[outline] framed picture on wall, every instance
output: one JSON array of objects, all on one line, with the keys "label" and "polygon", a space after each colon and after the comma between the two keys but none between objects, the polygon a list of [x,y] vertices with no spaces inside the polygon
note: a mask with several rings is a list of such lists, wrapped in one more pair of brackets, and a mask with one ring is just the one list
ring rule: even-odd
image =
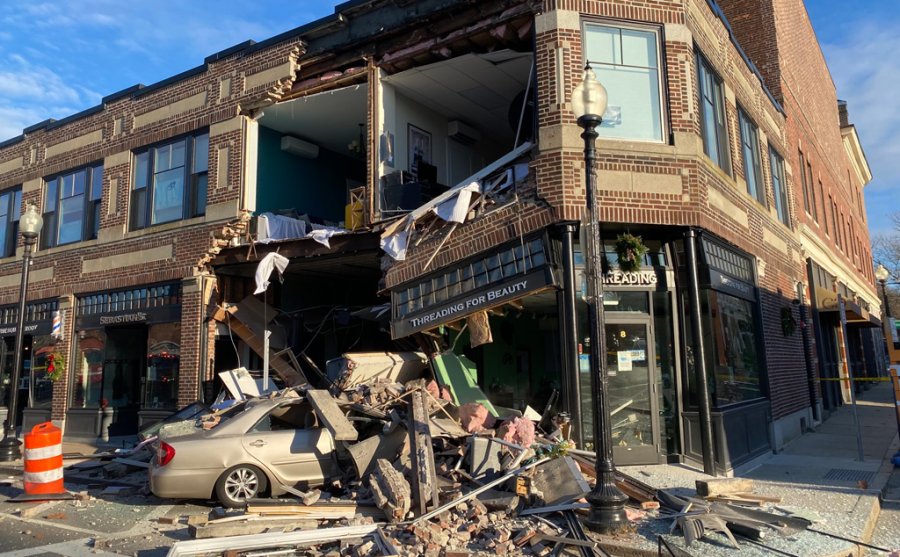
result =
[{"label": "framed picture on wall", "polygon": [[418,168],[420,161],[428,164],[432,163],[432,155],[431,134],[426,131],[411,124],[408,124],[408,150],[409,172],[414,178],[418,178]]}]

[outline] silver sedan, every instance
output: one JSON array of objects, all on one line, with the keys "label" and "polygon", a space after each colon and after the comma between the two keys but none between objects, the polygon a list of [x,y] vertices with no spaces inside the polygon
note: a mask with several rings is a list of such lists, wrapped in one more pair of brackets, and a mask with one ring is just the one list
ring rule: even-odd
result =
[{"label": "silver sedan", "polygon": [[321,427],[314,409],[305,399],[280,397],[272,399],[254,399],[218,414],[218,422],[208,429],[188,426],[168,427],[161,430],[149,471],[151,492],[162,498],[215,498],[228,508],[242,506],[246,500],[265,495],[277,496],[286,493],[285,487],[303,489],[321,484],[339,474],[333,437],[327,429]]}]

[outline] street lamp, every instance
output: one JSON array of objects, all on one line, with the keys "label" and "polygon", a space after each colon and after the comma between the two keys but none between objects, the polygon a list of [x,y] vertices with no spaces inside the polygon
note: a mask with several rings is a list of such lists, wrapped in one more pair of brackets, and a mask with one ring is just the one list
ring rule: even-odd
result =
[{"label": "street lamp", "polygon": [[4,427],[4,437],[0,443],[0,461],[12,461],[21,458],[20,443],[16,434],[16,409],[18,402],[18,390],[19,375],[23,362],[23,347],[27,284],[32,251],[43,224],[42,218],[35,205],[29,203],[19,222],[19,228],[24,240],[24,247],[20,288],[15,345],[15,361],[12,373],[10,389],[9,406]]},{"label": "street lamp", "polygon": [[624,507],[628,497],[616,487],[612,440],[608,400],[608,376],[607,372],[603,302],[601,242],[599,236],[599,219],[594,181],[595,141],[598,136],[596,129],[600,124],[607,104],[607,93],[588,64],[584,71],[583,80],[575,88],[572,94],[572,110],[578,118],[577,124],[585,130],[581,135],[584,140],[586,201],[587,205],[587,220],[582,223],[586,230],[584,247],[588,297],[589,336],[592,352],[590,359],[590,381],[593,404],[593,433],[595,452],[596,485],[587,498],[590,508],[586,523],[591,530],[601,533],[612,533],[620,531],[626,526],[627,520]]}]

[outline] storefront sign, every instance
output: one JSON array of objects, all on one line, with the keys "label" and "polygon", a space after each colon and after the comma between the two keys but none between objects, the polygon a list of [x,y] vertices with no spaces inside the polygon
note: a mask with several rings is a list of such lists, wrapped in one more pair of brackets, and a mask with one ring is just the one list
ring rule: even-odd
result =
[{"label": "storefront sign", "polygon": [[614,270],[603,275],[603,284],[606,286],[656,286],[659,281],[656,270],[649,270],[630,272],[623,272],[619,270]]},{"label": "storefront sign", "polygon": [[132,313],[114,316],[100,316],[100,325],[110,325],[141,322],[146,322],[148,319],[147,313],[143,312]]},{"label": "storefront sign", "polygon": [[756,301],[756,290],[754,286],[745,282],[731,277],[711,269],[710,271],[710,286],[715,289],[752,301]]},{"label": "storefront sign", "polygon": [[[4,336],[13,335],[17,332],[17,326],[7,326],[5,327],[0,327],[0,336]],[[25,324],[24,329],[25,334],[33,334],[37,333],[39,328],[41,324],[33,324]]]},{"label": "storefront sign", "polygon": [[401,319],[392,321],[392,337],[400,338],[416,332],[434,328],[443,324],[458,320],[472,313],[490,308],[544,288],[553,284],[550,269],[544,268],[525,275],[512,278],[505,282],[488,286],[442,303],[405,316]]},{"label": "storefront sign", "polygon": [[119,326],[125,326],[133,324],[146,324],[165,323],[179,321],[181,317],[181,305],[170,305],[161,307],[149,308],[142,311],[130,311],[110,312],[103,314],[82,315],[75,318],[75,329],[87,329],[108,326],[112,327]]}]

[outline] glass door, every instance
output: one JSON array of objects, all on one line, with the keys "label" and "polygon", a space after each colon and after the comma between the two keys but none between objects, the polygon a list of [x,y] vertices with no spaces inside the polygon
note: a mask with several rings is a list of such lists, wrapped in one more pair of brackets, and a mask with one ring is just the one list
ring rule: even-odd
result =
[{"label": "glass door", "polygon": [[655,359],[653,351],[653,343],[649,342],[651,329],[649,319],[634,319],[620,320],[613,318],[606,323],[606,360],[609,378],[609,389],[608,396],[615,462],[619,465],[649,463],[659,462],[659,414],[656,387]]}]

